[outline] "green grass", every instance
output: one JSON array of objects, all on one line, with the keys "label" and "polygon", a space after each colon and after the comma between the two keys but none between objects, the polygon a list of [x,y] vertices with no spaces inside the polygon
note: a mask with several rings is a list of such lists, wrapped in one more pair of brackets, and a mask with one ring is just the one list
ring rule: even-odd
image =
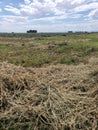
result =
[{"label": "green grass", "polygon": [[98,51],[98,45],[93,43],[87,43],[89,42],[85,43],[87,42],[83,43],[80,43],[70,44],[66,46],[61,46],[55,49],[55,52],[60,53],[67,53],[68,54],[72,52],[74,53],[75,52],[76,53],[87,54],[85,55],[90,54],[94,52]]},{"label": "green grass", "polygon": [[58,42],[62,42],[66,40],[66,36],[58,36],[60,37],[54,36],[56,37],[38,37],[32,40],[31,43],[36,43],[34,44],[39,43],[51,43],[52,42],[53,43]]},{"label": "green grass", "polygon": [[[98,55],[98,38],[97,34],[84,34],[78,35],[74,34],[72,35],[62,36],[44,37],[35,37],[34,39],[26,38],[7,38],[9,37],[3,38],[1,36],[0,47],[0,61],[7,61],[10,63],[16,64],[17,65],[21,65],[25,67],[31,66],[32,67],[39,67],[45,64],[53,64],[57,63],[66,64],[78,64],[81,62],[85,63],[88,62],[89,57]],[[68,43],[67,45],[55,45],[55,43],[59,43],[64,42],[64,41]],[[49,44],[53,45],[55,46],[50,49],[48,49]],[[24,43],[24,46],[21,44]],[[43,47],[41,46],[45,46],[45,48]]]},{"label": "green grass", "polygon": [[79,59],[75,57],[65,57],[61,58],[61,59],[60,63],[63,64],[78,64],[79,63]]}]

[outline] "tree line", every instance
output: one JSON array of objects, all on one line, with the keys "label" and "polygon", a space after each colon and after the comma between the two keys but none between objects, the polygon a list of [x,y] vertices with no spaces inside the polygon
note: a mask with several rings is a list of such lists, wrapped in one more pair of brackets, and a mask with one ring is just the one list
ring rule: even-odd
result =
[{"label": "tree line", "polygon": [[37,30],[27,30],[27,33],[37,33]]}]

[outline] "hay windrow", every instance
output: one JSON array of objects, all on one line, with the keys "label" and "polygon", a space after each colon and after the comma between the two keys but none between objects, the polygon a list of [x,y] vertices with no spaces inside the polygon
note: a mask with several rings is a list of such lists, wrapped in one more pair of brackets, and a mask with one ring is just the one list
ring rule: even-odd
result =
[{"label": "hay windrow", "polygon": [[45,68],[24,68],[19,66],[15,66],[11,64],[5,62],[0,64],[0,130],[6,129],[7,130],[19,130],[17,129],[24,130],[80,130],[78,129],[84,130],[88,130],[92,129],[97,130],[98,126],[98,87],[94,73],[95,73],[95,67],[97,72],[97,64],[92,65],[90,62],[86,65],[82,64],[76,66],[72,65],[66,66],[68,65],[52,65]]}]

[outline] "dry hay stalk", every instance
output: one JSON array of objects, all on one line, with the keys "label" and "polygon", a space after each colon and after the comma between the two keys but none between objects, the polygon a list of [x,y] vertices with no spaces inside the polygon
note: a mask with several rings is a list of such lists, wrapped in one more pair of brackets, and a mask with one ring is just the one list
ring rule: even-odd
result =
[{"label": "dry hay stalk", "polygon": [[[71,66],[69,67],[65,65],[66,66],[50,66],[49,68],[33,69],[24,68],[6,63],[2,63],[0,66],[0,122],[0,129],[3,130],[4,128],[8,130],[10,129],[33,130],[80,130],[78,129],[85,130],[97,130],[98,126],[98,98],[93,97],[91,92],[92,88],[92,85],[94,85],[95,80],[91,80],[89,75],[91,72],[91,66],[89,65],[84,67],[84,65],[76,66]],[[81,90],[81,86],[86,86],[87,90],[85,91]],[[98,91],[98,89],[96,86],[96,82],[95,85],[93,89],[94,90]],[[89,81],[89,84],[87,84],[87,81]],[[78,82],[77,80],[78,77]]]}]

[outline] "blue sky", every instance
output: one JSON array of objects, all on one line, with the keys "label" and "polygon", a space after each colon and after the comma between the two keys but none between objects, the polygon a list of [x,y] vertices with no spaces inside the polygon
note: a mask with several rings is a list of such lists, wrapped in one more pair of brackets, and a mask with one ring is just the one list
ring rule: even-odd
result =
[{"label": "blue sky", "polygon": [[98,0],[0,0],[0,32],[25,32],[30,29],[37,29],[39,33],[40,32],[64,32],[72,30],[73,31],[98,31]]}]

